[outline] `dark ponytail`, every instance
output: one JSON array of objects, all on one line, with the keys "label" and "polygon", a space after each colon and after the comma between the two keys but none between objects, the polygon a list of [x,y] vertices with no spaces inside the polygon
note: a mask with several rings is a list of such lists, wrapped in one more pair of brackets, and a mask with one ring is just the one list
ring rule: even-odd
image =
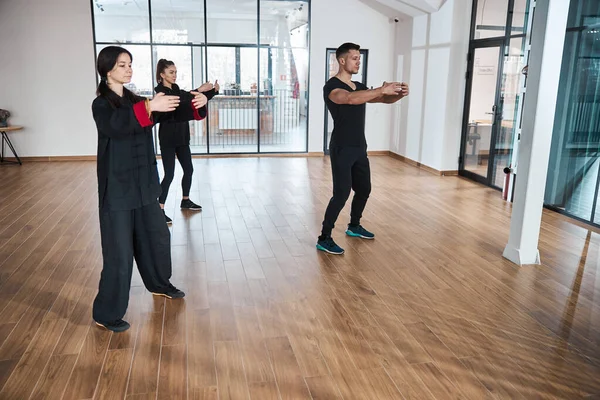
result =
[{"label": "dark ponytail", "polygon": [[[96,92],[98,96],[106,98],[113,107],[118,109],[122,104],[122,99],[108,86],[107,79],[108,73],[113,70],[117,62],[119,56],[124,53],[128,54],[133,62],[132,54],[124,48],[117,46],[108,46],[101,50],[98,55],[97,64],[97,71],[100,76],[100,81]],[[134,103],[144,100],[144,98],[133,93],[125,87],[123,89],[123,97],[133,103]]]},{"label": "dark ponytail", "polygon": [[161,84],[163,80],[161,76],[162,73],[168,68],[175,65],[173,61],[168,60],[164,59],[160,59],[157,64],[156,71],[156,83]]}]

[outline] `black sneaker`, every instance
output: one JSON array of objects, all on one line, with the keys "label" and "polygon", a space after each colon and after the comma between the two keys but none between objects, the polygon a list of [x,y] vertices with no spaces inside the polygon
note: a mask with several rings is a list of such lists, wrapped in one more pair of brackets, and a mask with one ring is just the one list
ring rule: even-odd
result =
[{"label": "black sneaker", "polygon": [[372,233],[368,231],[363,227],[361,225],[351,226],[353,225],[348,225],[346,232],[347,235],[353,237],[358,237],[364,239],[374,239],[375,235]]},{"label": "black sneaker", "polygon": [[169,284],[169,287],[163,292],[152,292],[152,294],[158,296],[162,296],[171,299],[177,299],[185,297],[185,293],[182,291],[173,286],[173,285]]},{"label": "black sneaker", "polygon": [[163,209],[163,215],[164,213],[166,223],[168,224],[172,224],[172,219],[168,217],[164,211]]},{"label": "black sneaker", "polygon": [[191,210],[196,211],[201,211],[202,209],[202,207],[201,206],[196,204],[189,199],[184,199],[186,200],[182,200],[181,203],[180,208],[183,209]]},{"label": "black sneaker", "polygon": [[109,322],[103,322],[95,321],[96,325],[105,329],[115,332],[123,332],[129,329],[131,324],[121,319],[120,320]]},{"label": "black sneaker", "polygon": [[337,245],[331,237],[320,237],[317,243],[316,247],[318,250],[326,252],[331,254],[340,255],[344,253],[344,249]]}]

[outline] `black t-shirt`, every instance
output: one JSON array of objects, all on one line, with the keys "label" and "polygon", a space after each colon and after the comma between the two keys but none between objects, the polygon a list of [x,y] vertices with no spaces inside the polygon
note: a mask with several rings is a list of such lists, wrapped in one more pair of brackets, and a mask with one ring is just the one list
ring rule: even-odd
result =
[{"label": "black t-shirt", "polygon": [[329,94],[336,89],[342,89],[351,92],[368,89],[368,87],[360,82],[352,82],[357,86],[355,91],[348,85],[337,78],[333,76],[325,85],[323,89],[324,99],[334,121],[334,126],[330,143],[330,147],[339,146],[354,146],[367,147],[365,135],[365,120],[366,104],[356,105],[337,104],[329,99]]}]

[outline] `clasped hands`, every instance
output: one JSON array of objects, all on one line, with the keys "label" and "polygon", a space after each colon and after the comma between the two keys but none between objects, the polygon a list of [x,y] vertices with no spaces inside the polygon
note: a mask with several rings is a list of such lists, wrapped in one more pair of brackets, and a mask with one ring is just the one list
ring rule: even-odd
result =
[{"label": "clasped hands", "polygon": [[220,88],[220,86],[218,82],[218,80],[215,80],[214,86],[211,82],[207,82],[201,85],[197,90],[199,92],[203,93],[209,91],[213,89],[217,92],[219,92]]},{"label": "clasped hands", "polygon": [[[157,93],[154,97],[149,103],[150,108],[151,112],[172,112],[179,106],[180,102],[180,96],[166,95],[163,93]],[[208,101],[207,97],[203,94],[199,92],[195,91],[191,91],[190,93],[195,96],[192,100],[192,104],[195,109],[198,109],[205,106]]]},{"label": "clasped hands", "polygon": [[381,87],[384,95],[396,96],[400,95],[403,97],[409,96],[409,89],[408,84],[404,83],[396,82],[384,82]]},{"label": "clasped hands", "polygon": [[[149,103],[151,111],[168,112],[174,111],[180,104],[180,96],[165,95],[164,93],[158,93]],[[206,82],[197,89],[190,92],[194,97],[191,102],[196,110],[207,105],[208,99],[203,93],[214,89],[217,93],[220,88],[218,81],[216,79],[214,85],[210,82]]]}]

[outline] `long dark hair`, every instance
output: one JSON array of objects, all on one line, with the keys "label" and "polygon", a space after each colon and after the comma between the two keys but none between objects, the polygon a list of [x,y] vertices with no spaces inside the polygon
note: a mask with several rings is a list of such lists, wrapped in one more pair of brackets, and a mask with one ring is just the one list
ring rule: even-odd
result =
[{"label": "long dark hair", "polygon": [[161,76],[162,73],[168,68],[175,65],[173,61],[168,60],[164,59],[160,59],[157,64],[156,71],[156,83],[161,84],[163,80]]},{"label": "long dark hair", "polygon": [[[107,79],[107,74],[114,69],[119,56],[124,53],[128,54],[133,62],[133,56],[127,49],[117,46],[108,46],[101,50],[97,58],[97,71],[101,79],[96,92],[98,96],[105,97],[113,107],[117,108],[121,106],[122,102],[121,98],[108,86]],[[123,90],[123,97],[133,103],[144,100],[144,98],[137,95],[124,87]]]}]

